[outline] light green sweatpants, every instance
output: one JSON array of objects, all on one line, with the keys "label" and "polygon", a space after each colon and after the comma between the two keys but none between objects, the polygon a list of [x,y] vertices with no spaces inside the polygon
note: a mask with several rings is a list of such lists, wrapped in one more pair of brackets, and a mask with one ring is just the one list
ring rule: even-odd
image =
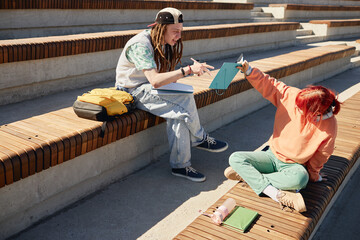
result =
[{"label": "light green sweatpants", "polygon": [[270,148],[266,151],[244,152],[234,152],[229,158],[229,163],[230,165],[258,195],[270,184],[276,188],[282,190],[299,190],[305,188],[308,182],[309,178],[308,172],[303,165],[296,163],[285,163],[277,159]]}]

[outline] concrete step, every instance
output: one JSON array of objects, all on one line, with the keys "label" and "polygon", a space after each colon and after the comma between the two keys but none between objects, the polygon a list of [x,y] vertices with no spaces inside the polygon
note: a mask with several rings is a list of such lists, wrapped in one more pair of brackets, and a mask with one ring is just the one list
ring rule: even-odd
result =
[{"label": "concrete step", "polygon": [[312,30],[300,29],[299,28],[296,32],[296,36],[305,36],[314,35]]},{"label": "concrete step", "polygon": [[[355,53],[351,56],[355,57],[360,56],[360,48],[356,46],[355,45],[356,48]],[[349,44],[348,45],[349,47]]]},{"label": "concrete step", "polygon": [[351,63],[351,67],[353,68],[360,67],[360,56],[355,56],[357,57],[353,57],[350,59]]},{"label": "concrete step", "polygon": [[254,7],[251,12],[262,12],[262,7]]},{"label": "concrete step", "polygon": [[355,57],[360,56],[360,43],[352,42],[347,42],[346,45],[350,46],[354,46],[356,49],[354,54],[352,55]]},{"label": "concrete step", "polygon": [[317,42],[324,41],[325,36],[319,36],[312,35],[308,36],[297,36],[296,39],[296,43],[299,44],[305,44]]},{"label": "concrete step", "polygon": [[251,12],[251,17],[272,17],[274,16],[270,13],[258,12]]},{"label": "concrete step", "polygon": [[271,17],[255,17],[251,18],[252,22],[278,22],[277,20]]}]

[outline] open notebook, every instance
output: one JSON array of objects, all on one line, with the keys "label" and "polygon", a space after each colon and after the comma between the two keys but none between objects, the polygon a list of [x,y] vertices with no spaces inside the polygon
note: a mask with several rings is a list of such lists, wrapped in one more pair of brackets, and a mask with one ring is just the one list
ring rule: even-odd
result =
[{"label": "open notebook", "polygon": [[152,88],[151,93],[154,94],[168,94],[166,95],[173,94],[192,94],[194,91],[193,87],[190,85],[179,83],[172,83],[165,85],[158,88]]}]

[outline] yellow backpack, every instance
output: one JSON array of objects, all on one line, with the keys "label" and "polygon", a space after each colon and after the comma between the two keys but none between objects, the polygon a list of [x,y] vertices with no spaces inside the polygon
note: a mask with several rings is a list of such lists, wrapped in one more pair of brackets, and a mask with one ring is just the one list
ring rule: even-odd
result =
[{"label": "yellow backpack", "polygon": [[117,116],[128,112],[134,109],[135,105],[133,97],[128,93],[124,91],[117,90],[114,88],[96,88],[78,97],[73,106],[74,112],[80,117],[93,120],[101,121],[105,121],[110,120]]}]

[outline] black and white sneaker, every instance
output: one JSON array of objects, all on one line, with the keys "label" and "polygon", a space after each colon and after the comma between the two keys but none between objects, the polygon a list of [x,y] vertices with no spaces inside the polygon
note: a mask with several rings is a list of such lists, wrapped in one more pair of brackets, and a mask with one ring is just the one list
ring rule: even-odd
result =
[{"label": "black and white sneaker", "polygon": [[176,176],[183,177],[195,182],[202,182],[206,180],[206,177],[202,174],[198,172],[193,168],[189,166],[190,167],[180,168],[172,168],[172,174]]},{"label": "black and white sneaker", "polygon": [[216,139],[207,135],[204,141],[200,144],[196,146],[197,148],[208,151],[213,152],[221,152],[225,151],[228,147],[228,145],[227,143]]}]

